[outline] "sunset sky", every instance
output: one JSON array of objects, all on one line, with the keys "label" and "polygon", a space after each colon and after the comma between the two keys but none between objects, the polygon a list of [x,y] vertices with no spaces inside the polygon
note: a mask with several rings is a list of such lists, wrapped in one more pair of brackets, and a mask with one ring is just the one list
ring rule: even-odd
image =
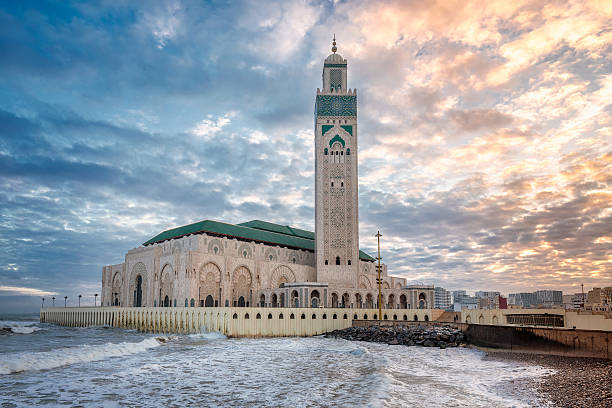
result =
[{"label": "sunset sky", "polygon": [[358,89],[360,247],[374,254],[376,230],[382,233],[382,255],[390,273],[452,289],[518,291],[557,289],[570,293],[612,283],[612,1],[573,2],[501,1],[333,1],[248,1],[244,2],[158,1],[136,2],[113,0],[86,3],[62,1],[1,1],[0,11],[0,312],[39,304],[39,296],[84,296],[83,303],[93,303],[93,293],[101,291],[101,266],[123,262],[125,253],[166,228],[206,219],[235,223],[258,219],[314,230],[314,194],[313,111],[316,88],[321,86],[322,65],[335,31],[339,53],[348,60],[349,87]]}]

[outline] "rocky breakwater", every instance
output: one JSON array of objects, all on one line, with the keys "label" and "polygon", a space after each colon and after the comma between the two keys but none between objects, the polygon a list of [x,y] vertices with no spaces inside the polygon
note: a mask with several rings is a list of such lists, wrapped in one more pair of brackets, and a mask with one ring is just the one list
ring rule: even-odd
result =
[{"label": "rocky breakwater", "polygon": [[346,329],[333,331],[326,334],[326,337],[342,338],[347,340],[386,343],[390,345],[397,345],[433,347],[445,348],[452,347],[463,346],[465,338],[462,332],[458,329],[447,326],[426,327],[418,325],[409,327],[400,325],[386,326],[352,327]]}]

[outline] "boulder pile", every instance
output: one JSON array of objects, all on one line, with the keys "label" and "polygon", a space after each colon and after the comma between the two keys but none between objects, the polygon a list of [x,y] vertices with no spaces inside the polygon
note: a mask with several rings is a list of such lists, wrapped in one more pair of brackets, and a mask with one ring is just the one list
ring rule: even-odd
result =
[{"label": "boulder pile", "polygon": [[390,345],[399,345],[433,347],[444,348],[462,346],[465,338],[463,333],[458,329],[447,326],[426,327],[421,325],[413,326],[393,325],[395,326],[388,326],[350,327],[346,329],[333,331],[326,334],[326,337],[342,338],[347,340],[386,343]]}]

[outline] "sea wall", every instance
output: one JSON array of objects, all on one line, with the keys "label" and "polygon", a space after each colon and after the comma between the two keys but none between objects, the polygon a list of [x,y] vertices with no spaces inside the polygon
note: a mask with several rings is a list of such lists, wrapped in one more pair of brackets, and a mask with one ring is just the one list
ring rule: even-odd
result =
[{"label": "sea wall", "polygon": [[464,332],[469,343],[479,346],[504,349],[515,352],[541,353],[577,357],[590,357],[612,359],[612,332],[608,331],[576,329],[508,326],[469,324],[462,323],[457,325]]},{"label": "sea wall", "polygon": [[[127,328],[156,333],[194,333],[202,331],[217,331],[231,337],[269,337],[292,336],[310,336],[350,327],[354,320],[370,320],[378,318],[378,309],[308,308],[220,307],[170,307],[166,308],[130,307],[81,307],[63,308],[45,308],[40,310],[40,321],[74,327],[83,327],[101,325],[107,325],[120,328]],[[383,309],[383,320],[406,321],[411,320],[424,321],[434,320],[441,311],[426,309],[419,310],[401,309]]]}]

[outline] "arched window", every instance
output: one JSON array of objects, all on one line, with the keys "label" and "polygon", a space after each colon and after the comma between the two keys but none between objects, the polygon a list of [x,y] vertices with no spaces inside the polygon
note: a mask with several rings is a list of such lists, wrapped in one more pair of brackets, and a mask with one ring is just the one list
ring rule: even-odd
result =
[{"label": "arched window", "polygon": [[349,154],[350,156],[350,148],[347,148],[347,153],[346,151],[348,157]]},{"label": "arched window", "polygon": [[284,319],[284,315],[282,313],[279,315],[279,319]]},{"label": "arched window", "polygon": [[356,313],[355,315],[354,313],[353,320],[357,320],[358,319],[358,315]]},{"label": "arched window", "polygon": [[333,318],[334,320],[337,319],[337,314],[333,314]]},{"label": "arched window", "polygon": [[328,155],[328,148],[325,148],[324,151],[324,155]]},{"label": "arched window", "polygon": [[250,319],[250,317],[248,313],[245,314],[245,319]]},{"label": "arched window", "polygon": [[185,307],[188,307],[188,300],[186,297],[185,302]]},{"label": "arched window", "polygon": [[348,318],[347,314],[344,314],[343,317],[344,320],[347,320]]},{"label": "arched window", "polygon": [[174,307],[176,307],[177,302],[175,298],[174,301]]},{"label": "arched window", "polygon": [[322,319],[327,319],[327,317],[325,313],[324,313],[322,317]]},{"label": "arched window", "polygon": [[270,312],[268,315],[268,319],[272,319],[272,315]]},{"label": "arched window", "polygon": [[328,265],[328,260],[325,260],[325,265]]},{"label": "arched window", "polygon": [[237,319],[238,317],[238,316],[235,312],[233,315],[233,319]]},{"label": "arched window", "polygon": [[190,302],[190,306],[193,307],[195,307],[195,300],[193,297]]},{"label": "arched window", "polygon": [[295,317],[293,313],[291,314],[290,315],[290,319],[295,319]]},{"label": "arched window", "polygon": [[305,314],[301,314],[301,319],[305,319]]},{"label": "arched window", "polygon": [[340,265],[340,258],[338,255],[336,258],[336,265]]},{"label": "arched window", "polygon": [[257,312],[256,319],[261,319],[261,315],[262,314],[258,313]]},{"label": "arched window", "polygon": [[349,265],[351,265],[351,260],[348,260],[347,263]]},{"label": "arched window", "polygon": [[316,319],[316,314],[312,314],[312,318],[313,320]]},{"label": "arched window", "polygon": [[331,183],[331,187],[334,187],[334,183],[333,180]]},{"label": "arched window", "polygon": [[344,183],[342,181],[341,183],[341,187],[344,187]]}]

